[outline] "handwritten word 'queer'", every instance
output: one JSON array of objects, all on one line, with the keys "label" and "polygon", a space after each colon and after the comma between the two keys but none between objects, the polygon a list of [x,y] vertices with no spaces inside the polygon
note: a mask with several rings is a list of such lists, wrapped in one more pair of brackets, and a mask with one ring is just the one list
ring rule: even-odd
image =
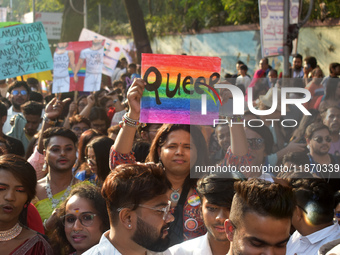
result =
[{"label": "handwritten word 'queer'", "polygon": [[[155,67],[151,66],[147,70],[144,75],[143,79],[147,84],[145,88],[149,91],[155,91],[156,102],[159,106],[161,103],[159,95],[158,90],[163,81],[161,72]],[[191,95],[195,92],[199,94],[203,94],[204,90],[198,87],[203,84],[207,84],[206,78],[202,76],[198,77],[195,81],[190,75],[186,75],[182,82],[182,87],[185,94]],[[181,95],[180,89],[181,83],[181,73],[178,73],[177,77],[176,86],[173,90],[170,90],[169,85],[169,80],[170,76],[167,72],[166,85],[166,96],[169,98],[173,98],[176,94],[178,90],[178,95]],[[220,73],[215,72],[210,75],[209,80],[209,86],[212,86],[218,82],[220,77]],[[157,79],[151,84],[148,80],[149,75],[153,73]],[[186,87],[194,84],[194,90],[191,90]]]}]

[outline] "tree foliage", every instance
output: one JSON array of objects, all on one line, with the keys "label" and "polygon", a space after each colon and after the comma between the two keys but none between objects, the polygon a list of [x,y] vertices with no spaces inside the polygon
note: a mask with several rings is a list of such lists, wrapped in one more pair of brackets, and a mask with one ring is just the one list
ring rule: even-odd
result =
[{"label": "tree foliage", "polygon": [[[152,37],[169,33],[186,32],[196,32],[202,29],[218,26],[259,23],[258,1],[248,0],[137,0],[142,10],[149,37]],[[122,35],[131,36],[131,30],[128,17],[124,5],[124,0],[87,0],[88,16],[88,28],[107,36]],[[340,7],[339,0],[314,0],[314,5],[312,14],[309,20],[323,20],[327,18],[340,18]],[[69,6],[69,0],[36,0],[36,11],[43,11],[47,12],[58,11],[65,11],[65,6]],[[13,15],[15,21],[25,13],[32,11],[32,0],[13,0]],[[310,0],[302,0],[301,18],[305,18]],[[73,0],[74,4],[79,6],[79,11],[82,11],[83,0]],[[99,23],[98,4],[101,4],[101,27],[99,27]],[[3,0],[2,6],[9,6],[10,0]],[[67,12],[70,16],[75,13]]]}]

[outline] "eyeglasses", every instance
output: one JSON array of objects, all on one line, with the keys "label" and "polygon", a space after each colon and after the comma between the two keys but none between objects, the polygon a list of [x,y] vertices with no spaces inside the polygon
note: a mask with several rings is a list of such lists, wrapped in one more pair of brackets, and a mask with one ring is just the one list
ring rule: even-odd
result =
[{"label": "eyeglasses", "polygon": [[72,214],[68,214],[64,216],[61,217],[63,225],[66,227],[72,227],[75,223],[77,219],[78,219],[83,226],[88,227],[92,225],[94,220],[94,217],[97,216],[96,214],[88,212],[82,212],[78,217]]},{"label": "eyeglasses", "polygon": [[[137,205],[140,207],[141,207],[149,209],[160,212],[163,212],[163,220],[166,220],[166,218],[169,213],[171,206],[171,201],[168,201],[168,205],[167,206],[163,208],[159,208],[151,207],[146,205],[140,204]],[[117,211],[120,212],[123,208],[124,210],[123,206],[122,208],[118,208]]]},{"label": "eyeglasses", "polygon": [[264,139],[260,138],[249,138],[251,139],[247,139],[249,146],[252,150],[258,150],[262,148],[264,144]]},{"label": "eyeglasses", "polygon": [[81,132],[79,131],[84,132],[86,131],[90,128],[86,127],[82,128],[78,127],[75,127],[71,129],[77,132]]},{"label": "eyeglasses", "polygon": [[164,221],[169,213],[171,205],[171,201],[168,201],[168,205],[166,207],[162,208],[160,208],[150,207],[146,205],[140,204],[137,206],[149,209],[156,211],[162,212],[164,213],[163,215],[163,219]]},{"label": "eyeglasses", "polygon": [[19,90],[21,91],[17,90],[13,90],[12,93],[13,96],[17,96],[19,93],[23,96],[27,95],[27,91],[25,90]]},{"label": "eyeglasses", "polygon": [[324,139],[327,143],[330,143],[332,140],[333,139],[329,136],[327,136],[324,138],[320,136],[316,137],[314,137],[313,140],[320,144],[323,143]]}]

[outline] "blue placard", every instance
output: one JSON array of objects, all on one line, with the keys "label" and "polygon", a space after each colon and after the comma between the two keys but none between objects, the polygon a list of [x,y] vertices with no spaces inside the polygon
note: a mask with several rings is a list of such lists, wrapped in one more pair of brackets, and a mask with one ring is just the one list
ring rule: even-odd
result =
[{"label": "blue placard", "polygon": [[0,29],[0,79],[10,78],[22,75],[40,72],[53,69],[53,61],[47,38],[44,28],[41,22],[32,23],[8,27]]}]

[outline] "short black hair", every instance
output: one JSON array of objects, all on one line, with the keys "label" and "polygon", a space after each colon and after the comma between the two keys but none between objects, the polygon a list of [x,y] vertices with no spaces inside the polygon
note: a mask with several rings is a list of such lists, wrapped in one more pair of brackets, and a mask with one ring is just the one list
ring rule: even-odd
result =
[{"label": "short black hair", "polygon": [[40,116],[42,115],[42,111],[44,107],[43,108],[43,104],[35,101],[29,101],[21,105],[21,110],[24,115],[31,115]]},{"label": "short black hair", "polygon": [[330,63],[329,66],[329,72],[332,73],[333,73],[333,70],[331,69],[336,69],[340,64],[340,63],[339,63],[333,62],[335,63]]},{"label": "short black hair", "polygon": [[29,95],[31,91],[31,90],[27,83],[28,82],[22,81],[16,81],[12,83],[8,88],[8,93],[11,93],[12,91],[13,90],[20,87],[24,87]]},{"label": "short black hair", "polygon": [[134,63],[132,63],[127,66],[130,68],[132,68],[137,69],[137,65]]},{"label": "short black hair", "polygon": [[27,84],[32,85],[39,85],[39,81],[35,78],[33,77],[31,77],[27,79]]},{"label": "short black hair", "polygon": [[77,137],[74,132],[73,132],[69,129],[68,129],[61,127],[51,127],[44,131],[43,136],[43,141],[45,150],[46,149],[49,143],[51,138],[55,136],[61,136],[69,139],[74,143],[75,147],[78,140]]},{"label": "short black hair", "polygon": [[38,102],[43,103],[44,99],[43,100],[43,95],[40,93],[36,91],[31,91],[30,96],[29,94],[29,99],[30,101],[34,101]]},{"label": "short black hair", "polygon": [[89,117],[90,122],[100,119],[101,120],[105,120],[106,124],[107,124],[107,128],[109,127],[110,121],[107,115],[105,110],[103,108],[99,107],[94,107],[91,109],[88,119]]},{"label": "short black hair", "polygon": [[244,64],[240,66],[240,70],[242,70],[247,71],[248,69],[247,65]]},{"label": "short black hair", "polygon": [[278,184],[259,179],[249,179],[251,180],[235,182],[234,188],[236,193],[233,199],[232,206],[229,219],[237,226],[243,224],[245,215],[252,212],[267,217],[272,217],[276,219],[290,219],[292,218],[296,203],[295,196],[291,187]]},{"label": "short black hair", "polygon": [[329,128],[327,126],[322,123],[316,122],[317,123],[313,123],[308,126],[305,133],[305,138],[311,139],[314,133],[318,131],[323,129],[327,129],[330,132]]},{"label": "short black hair", "polygon": [[219,206],[227,207],[230,211],[233,197],[235,193],[234,190],[234,182],[237,180],[233,178],[220,178],[216,175],[208,175],[198,180],[197,185],[197,191],[202,201],[203,197],[205,197],[209,203]]},{"label": "short black hair", "polygon": [[309,56],[305,58],[304,61],[311,66],[312,69],[315,69],[317,66],[317,62],[316,58],[312,56]]},{"label": "short black hair", "polygon": [[325,180],[318,178],[314,178],[310,179],[292,179],[291,184],[295,193],[298,206],[303,208],[304,212],[306,212],[306,216],[312,225],[317,225],[329,223],[333,221],[334,212],[333,210],[334,200],[333,193],[329,185]]},{"label": "short black hair", "polygon": [[302,62],[303,58],[302,55],[301,55],[297,53],[297,54],[294,55],[293,58],[297,58],[301,60]]}]

